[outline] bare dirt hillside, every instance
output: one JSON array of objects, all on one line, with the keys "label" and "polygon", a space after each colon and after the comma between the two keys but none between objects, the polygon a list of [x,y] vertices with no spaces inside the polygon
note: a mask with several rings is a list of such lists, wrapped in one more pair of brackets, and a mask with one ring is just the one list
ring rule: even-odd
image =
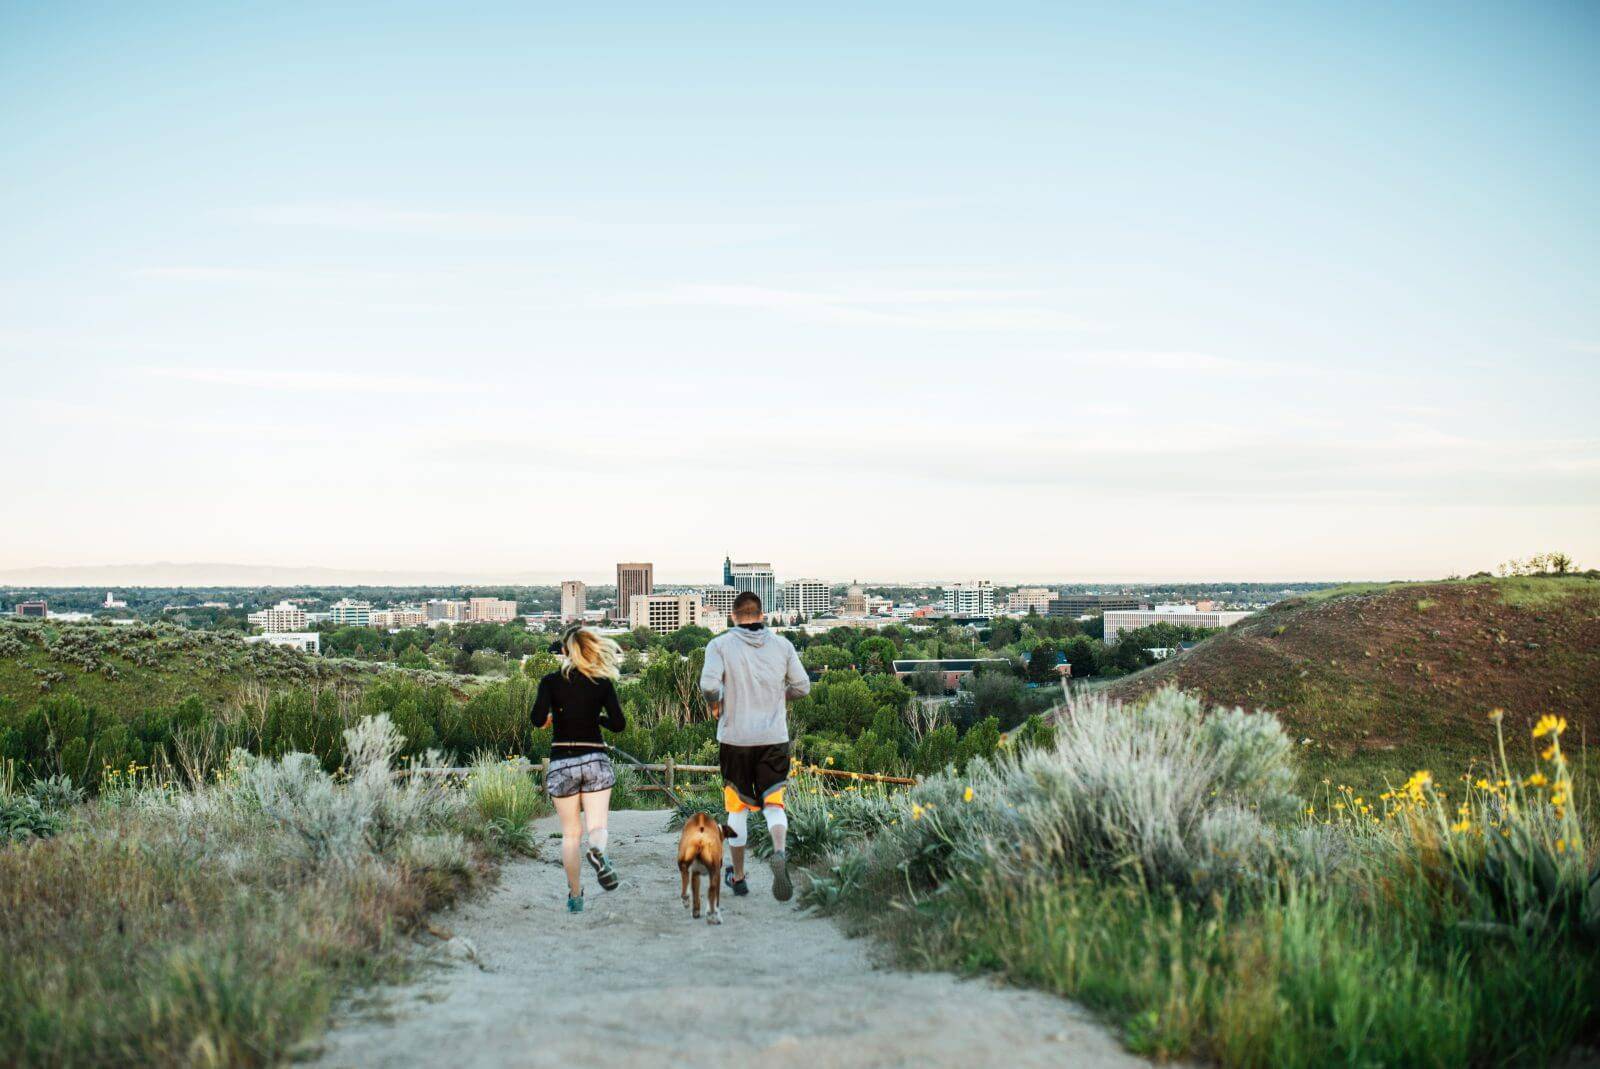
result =
[{"label": "bare dirt hillside", "polygon": [[531,1066],[588,1067],[674,1066],[818,1069],[838,1067],[1143,1066],[1082,1010],[1056,997],[943,974],[902,972],[875,966],[866,942],[846,938],[835,924],[773,900],[765,868],[753,870],[750,897],[723,899],[724,924],[717,928],[692,919],[679,903],[674,834],[666,830],[666,812],[613,813],[612,856],[624,878],[620,889],[607,895],[587,881],[588,908],[581,916],[564,913],[565,882],[558,862],[531,861],[509,866],[498,890],[435,923],[455,937],[464,960],[425,968],[419,980],[342,1019],[329,1036],[319,1064],[343,1067]]},{"label": "bare dirt hillside", "polygon": [[1111,696],[1133,698],[1170,683],[1201,692],[1210,702],[1276,711],[1301,742],[1311,772],[1371,777],[1424,767],[1448,770],[1491,755],[1494,733],[1486,714],[1493,708],[1505,709],[1508,738],[1523,757],[1529,752],[1526,728],[1545,712],[1567,717],[1570,742],[1600,739],[1600,579],[1571,577],[1465,581],[1359,587],[1286,601],[1175,658],[1109,686]]}]

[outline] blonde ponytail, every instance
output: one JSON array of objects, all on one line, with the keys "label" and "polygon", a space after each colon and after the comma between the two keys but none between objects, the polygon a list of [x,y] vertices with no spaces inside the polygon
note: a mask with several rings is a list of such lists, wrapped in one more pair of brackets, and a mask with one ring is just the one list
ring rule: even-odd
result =
[{"label": "blonde ponytail", "polygon": [[616,680],[620,673],[621,650],[617,643],[590,628],[578,627],[569,630],[563,640],[563,648],[569,662],[562,671],[569,676],[574,667],[583,675],[592,680],[607,679]]}]

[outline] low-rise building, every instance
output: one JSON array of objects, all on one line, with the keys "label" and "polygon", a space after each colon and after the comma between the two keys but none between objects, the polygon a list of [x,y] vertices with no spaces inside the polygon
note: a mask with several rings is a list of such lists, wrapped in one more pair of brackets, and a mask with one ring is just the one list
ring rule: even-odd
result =
[{"label": "low-rise building", "polygon": [[903,681],[909,677],[927,672],[937,673],[942,679],[945,691],[957,690],[961,678],[970,674],[983,664],[1009,667],[1010,662],[1004,658],[945,658],[941,659],[905,659],[893,661],[893,669],[897,677]]},{"label": "low-rise building", "polygon": [[430,599],[424,603],[423,609],[428,622],[461,622],[467,618],[468,605],[465,601],[445,599]]},{"label": "low-rise building", "polygon": [[372,609],[371,602],[343,598],[329,607],[327,621],[335,626],[370,626]]},{"label": "low-rise building", "polygon": [[1115,642],[1123,632],[1162,623],[1214,629],[1229,627],[1253,614],[1242,611],[1217,611],[1201,612],[1193,605],[1159,605],[1152,609],[1119,611],[1109,611],[1104,614],[1104,641],[1108,644]]},{"label": "low-rise building", "polygon": [[713,618],[724,620],[732,613],[733,603],[739,592],[738,588],[728,584],[716,584],[703,588],[700,592],[702,604],[702,617]]},{"label": "low-rise building", "polygon": [[467,621],[477,623],[510,623],[517,617],[517,603],[513,601],[489,597],[474,597],[468,599]]},{"label": "low-rise building", "polygon": [[383,629],[402,629],[426,626],[427,616],[421,608],[403,606],[396,608],[372,611],[370,621],[372,627]]},{"label": "low-rise building", "polygon": [[271,633],[255,636],[248,636],[243,640],[247,643],[262,643],[299,649],[314,655],[320,655],[320,634],[316,632],[285,632],[281,633]]},{"label": "low-rise building", "polygon": [[630,599],[629,621],[632,628],[647,627],[658,633],[665,634],[686,626],[701,624],[701,598],[696,594],[635,594]]},{"label": "low-rise building", "polygon": [[1030,612],[1048,613],[1051,600],[1059,596],[1058,591],[1041,587],[1018,588],[1008,595],[1006,605],[1007,612],[1024,615]]},{"label": "low-rise building", "polygon": [[43,619],[49,616],[47,601],[42,599],[31,601],[21,602],[15,605],[13,615],[17,617]]},{"label": "low-rise building", "polygon": [[1124,611],[1147,610],[1152,607],[1151,601],[1143,596],[1130,594],[1062,594],[1051,599],[1048,604],[1047,615],[1055,617],[1075,618],[1112,611]]},{"label": "low-rise building", "polygon": [[249,614],[247,619],[250,626],[269,634],[306,632],[308,627],[308,617],[306,611],[298,605],[288,601],[280,601],[277,606]]}]

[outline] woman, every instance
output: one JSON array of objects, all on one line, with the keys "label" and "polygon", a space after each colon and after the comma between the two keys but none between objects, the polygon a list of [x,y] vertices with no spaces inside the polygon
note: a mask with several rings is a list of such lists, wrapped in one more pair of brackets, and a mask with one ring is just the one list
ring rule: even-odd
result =
[{"label": "woman", "polygon": [[599,729],[621,732],[626,724],[614,684],[621,653],[617,644],[588,628],[574,627],[564,633],[562,642],[551,647],[565,654],[567,665],[542,677],[531,717],[536,729],[554,722],[552,753],[545,784],[561,821],[564,865],[569,888],[568,912],[582,912],[584,903],[580,875],[580,843],[586,822],[590,846],[586,854],[604,890],[616,889],[619,880],[606,854],[608,805],[615,774]]}]

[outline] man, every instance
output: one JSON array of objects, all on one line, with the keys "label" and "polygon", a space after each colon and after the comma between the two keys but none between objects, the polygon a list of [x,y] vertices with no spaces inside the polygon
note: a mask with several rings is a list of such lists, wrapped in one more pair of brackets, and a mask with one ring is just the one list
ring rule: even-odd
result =
[{"label": "man", "polygon": [[774,898],[787,902],[793,891],[787,870],[785,845],[786,821],[783,798],[790,766],[787,702],[808,694],[810,681],[791,642],[765,628],[762,602],[756,594],[742,591],[733,601],[734,626],[709,643],[699,684],[717,721],[727,820],[735,835],[728,841],[733,859],[724,876],[735,896],[748,895],[744,864],[749,812],[758,808],[763,813],[774,847],[771,863]]}]

